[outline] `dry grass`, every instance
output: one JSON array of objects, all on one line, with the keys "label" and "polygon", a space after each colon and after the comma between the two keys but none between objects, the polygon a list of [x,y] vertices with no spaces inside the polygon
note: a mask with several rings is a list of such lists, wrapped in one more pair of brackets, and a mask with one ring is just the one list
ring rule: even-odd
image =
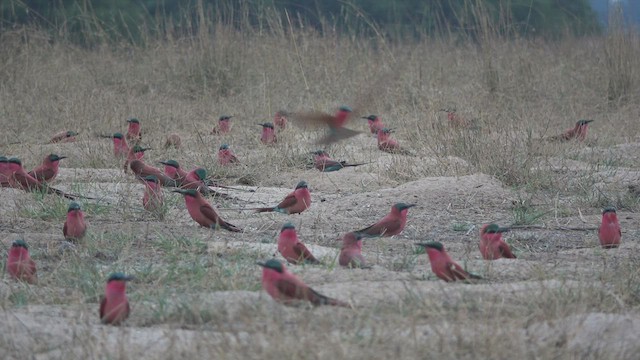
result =
[{"label": "dry grass", "polygon": [[[50,39],[42,32],[28,28],[0,33],[0,153],[21,157],[29,168],[50,152],[67,155],[57,187],[105,197],[106,202],[85,203],[91,228],[88,241],[74,252],[57,253],[66,206],[63,200],[4,189],[0,192],[0,236],[5,247],[17,237],[25,237],[39,266],[40,285],[28,286],[3,279],[0,283],[0,350],[10,358],[30,358],[20,350],[24,345],[39,358],[379,358],[634,358],[639,348],[632,335],[640,328],[640,278],[638,248],[638,200],[626,194],[626,184],[638,183],[639,85],[640,51],[635,34],[613,34],[608,37],[566,39],[555,43],[491,37],[455,46],[445,39],[398,43],[317,34],[308,30],[291,30],[274,20],[266,31],[238,31],[219,23],[193,37],[149,41],[146,46],[104,45],[88,50]],[[95,139],[94,134],[121,131],[130,116],[141,118],[149,163],[172,157],[186,166],[202,165],[232,184],[243,177],[259,188],[256,193],[236,193],[255,205],[275,203],[302,178],[311,183],[314,205],[301,216],[292,216],[303,240],[322,256],[325,266],[291,268],[319,291],[354,303],[355,310],[289,308],[273,303],[259,288],[260,269],[253,262],[273,255],[276,232],[287,217],[222,211],[224,217],[248,230],[242,235],[196,228],[177,196],[167,193],[168,215],[160,222],[141,212],[141,185],[120,172],[121,164],[112,159],[110,141]],[[416,157],[393,156],[379,152],[369,135],[361,135],[328,148],[333,157],[374,164],[325,175],[303,167],[316,134],[292,127],[281,133],[277,147],[260,145],[258,122],[268,121],[278,108],[331,110],[340,104],[355,104],[367,98],[365,111],[380,115]],[[397,200],[417,203],[404,233],[395,239],[367,240],[364,254],[375,266],[370,270],[342,270],[335,264],[339,235],[374,222]],[[133,314],[124,328],[100,326],[96,313],[106,274],[117,270],[135,274],[138,280],[130,285]],[[443,241],[455,260],[489,279],[476,285],[442,283],[431,274],[425,254],[417,254],[412,243],[428,239]],[[479,259],[476,234],[481,223],[545,224],[545,229],[516,230],[507,236],[520,259],[487,263]],[[624,246],[615,251],[599,250],[595,231],[558,231],[558,227],[597,227],[600,208],[610,203],[620,207]],[[551,144],[539,139],[559,133],[582,117],[595,119],[587,143]],[[447,126],[442,107],[454,107],[465,117],[479,119],[480,130],[456,130]],[[220,143],[229,143],[244,164],[234,169],[221,169],[214,160]],[[234,115],[232,133],[219,138],[207,134],[220,114]],[[65,128],[82,133],[77,143],[47,145],[48,136]],[[161,150],[165,135],[174,131],[183,137],[183,150]],[[244,201],[215,201],[220,208],[244,207]],[[349,126],[365,132],[366,122],[354,119]]]}]

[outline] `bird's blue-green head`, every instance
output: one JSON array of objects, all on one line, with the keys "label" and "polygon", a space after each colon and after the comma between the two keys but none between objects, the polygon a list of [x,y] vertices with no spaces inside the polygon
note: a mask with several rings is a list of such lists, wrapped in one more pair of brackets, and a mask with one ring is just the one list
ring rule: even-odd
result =
[{"label": "bird's blue-green head", "polygon": [[22,163],[20,159],[18,158],[13,157],[8,159],[8,163],[11,163],[16,164],[22,166]]},{"label": "bird's blue-green head", "polygon": [[28,246],[26,242],[22,239],[18,239],[14,241],[13,240],[12,247],[21,247],[28,250]]},{"label": "bird's blue-green head", "polygon": [[219,148],[219,150],[227,150],[229,149],[229,145],[227,144],[222,144]]},{"label": "bird's blue-green head", "polygon": [[295,189],[306,188],[308,188],[308,185],[306,181],[303,180],[301,181],[296,185]]},{"label": "bird's blue-green head", "polygon": [[265,262],[257,262],[257,264],[265,268],[271,269],[276,271],[280,273],[283,273],[284,269],[284,267],[283,263],[278,260],[274,259],[271,259]]},{"label": "bird's blue-green head", "polygon": [[281,232],[286,230],[289,229],[294,229],[295,231],[295,227],[293,223],[289,222],[288,222],[284,224],[281,229]]},{"label": "bird's blue-green head", "polygon": [[8,163],[9,161],[9,159],[8,158],[4,156],[0,156],[0,163]]},{"label": "bird's blue-green head", "polygon": [[60,156],[56,154],[51,154],[49,155],[48,156],[48,160],[52,162],[59,161],[66,158],[66,156]]},{"label": "bird's blue-green head", "polygon": [[617,211],[615,207],[607,207],[603,209],[603,214],[610,212],[615,213],[617,212],[615,211]]},{"label": "bird's blue-green head", "polygon": [[426,249],[430,249],[428,248],[434,249],[441,252],[442,251],[444,250],[443,244],[439,242],[433,241],[434,242],[420,243],[416,244],[416,245],[424,247]]},{"label": "bird's blue-green head", "polygon": [[141,122],[136,118],[130,118],[126,121],[129,123],[133,123],[138,124]]},{"label": "bird's blue-green head", "polygon": [[115,138],[119,139],[123,139],[123,134],[118,132],[114,133],[112,137]]},{"label": "bird's blue-green head", "polygon": [[78,134],[78,132],[72,131],[67,131],[66,133],[66,137],[70,137],[77,136]]},{"label": "bird's blue-green head", "polygon": [[197,197],[198,193],[197,190],[193,189],[174,189],[176,190],[172,190],[172,192],[179,193],[185,196]]},{"label": "bird's blue-green head", "polygon": [[266,123],[259,123],[259,125],[263,126],[261,127],[267,128],[274,129],[274,127],[273,123],[269,122],[264,122]]},{"label": "bird's blue-green head", "polygon": [[194,172],[198,179],[202,181],[206,179],[207,177],[207,171],[203,168],[197,168]]},{"label": "bird's blue-green head", "polygon": [[81,210],[81,206],[76,202],[71,202],[68,207],[68,212],[74,211],[77,210]]},{"label": "bird's blue-green head", "polygon": [[370,115],[368,116],[364,116],[361,118],[369,120],[370,121],[375,121],[377,119],[377,115]]},{"label": "bird's blue-green head", "polygon": [[343,105],[339,107],[339,110],[345,112],[351,112],[353,111],[352,108],[346,105]]},{"label": "bird's blue-green head", "polygon": [[227,115],[223,115],[219,117],[219,121],[228,121],[234,116]]},{"label": "bird's blue-green head", "polygon": [[150,175],[143,177],[143,181],[144,180],[148,182],[158,183],[158,179],[156,175]]},{"label": "bird's blue-green head", "polygon": [[483,228],[483,233],[500,233],[507,232],[510,230],[507,228],[502,228],[497,225],[498,224],[492,223]]},{"label": "bird's blue-green head", "polygon": [[134,277],[129,275],[125,275],[125,274],[121,272],[117,272],[109,275],[107,282],[116,281],[130,281],[134,279]]},{"label": "bird's blue-green head", "polygon": [[178,162],[174,160],[168,160],[164,161],[160,161],[159,163],[164,165],[172,167],[177,169],[178,168],[180,167]]},{"label": "bird's blue-green head", "polygon": [[402,211],[409,208],[416,206],[416,204],[397,203],[396,203],[394,206],[398,211]]},{"label": "bird's blue-green head", "polygon": [[135,153],[144,152],[148,150],[150,150],[150,148],[145,148],[138,145],[135,145],[133,148],[133,152]]}]

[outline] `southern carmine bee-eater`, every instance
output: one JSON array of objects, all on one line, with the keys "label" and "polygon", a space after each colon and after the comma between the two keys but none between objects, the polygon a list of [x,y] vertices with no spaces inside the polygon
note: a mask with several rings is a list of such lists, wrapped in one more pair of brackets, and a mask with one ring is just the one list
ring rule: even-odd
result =
[{"label": "southern carmine bee-eater", "polygon": [[233,164],[237,164],[240,162],[239,161],[236,156],[233,152],[229,147],[228,144],[222,144],[219,148],[217,155],[218,161],[219,164],[224,166]]},{"label": "southern carmine bee-eater", "polygon": [[131,276],[129,276],[122,273],[114,273],[109,276],[105,288],[105,292],[100,304],[99,314],[101,322],[105,324],[115,325],[119,325],[130,316],[130,307],[126,293],[126,282],[135,279]]},{"label": "southern carmine bee-eater", "polygon": [[158,179],[155,175],[148,175],[141,179],[145,186],[145,188],[142,203],[143,201],[143,208],[150,213],[155,214],[158,218],[163,219],[164,215],[163,199],[162,186]]},{"label": "southern carmine bee-eater", "polygon": [[[53,194],[73,200],[83,196],[69,194],[49,186],[45,183],[40,182],[35,178],[27,173],[22,166],[21,160],[17,158],[9,158],[8,163],[7,177],[8,187],[14,188],[23,190],[27,192],[32,192],[36,191],[44,193]],[[82,197],[86,199],[93,199],[88,197]]]},{"label": "southern carmine bee-eater", "polygon": [[128,126],[127,132],[126,135],[126,140],[131,142],[136,143],[140,141],[142,136],[141,133],[141,126],[140,121],[136,118],[131,118],[127,120]]},{"label": "southern carmine bee-eater", "polygon": [[322,150],[318,150],[312,153],[313,159],[314,167],[319,170],[323,172],[331,172],[340,170],[346,167],[354,167],[367,164],[369,163],[363,163],[349,164],[345,161],[338,161],[331,159],[330,155],[326,151]]},{"label": "southern carmine bee-eater", "polygon": [[355,232],[348,232],[342,238],[343,243],[339,257],[339,264],[344,267],[351,268],[366,268],[368,267],[362,253],[362,240],[365,236],[361,233]]},{"label": "southern carmine bee-eater", "polygon": [[179,186],[186,180],[187,172],[181,168],[178,162],[174,160],[167,160],[165,161],[160,161],[159,163],[164,165],[164,173],[170,178],[176,181],[176,184]]},{"label": "southern carmine bee-eater", "polygon": [[599,228],[599,239],[600,243],[603,248],[616,248],[620,245],[621,239],[621,230],[620,225],[618,221],[616,210],[614,207],[608,207],[603,210],[602,215],[602,219],[601,224]]},{"label": "southern carmine bee-eater", "polygon": [[468,120],[456,112],[456,110],[451,108],[444,108],[439,111],[446,112],[447,116],[448,124],[450,127],[457,128],[478,128],[477,123],[477,119]]},{"label": "southern carmine bee-eater", "polygon": [[392,129],[384,128],[378,131],[377,136],[378,148],[383,151],[394,154],[408,155],[412,155],[412,153],[406,149],[402,148],[397,141],[389,135],[394,131]]},{"label": "southern carmine bee-eater", "polygon": [[114,133],[112,137],[113,143],[113,152],[115,157],[118,158],[126,157],[130,150],[130,149],[126,140],[122,134],[120,133]]},{"label": "southern carmine bee-eater", "polygon": [[167,136],[164,146],[165,150],[172,147],[176,149],[180,149],[181,147],[181,139],[179,135],[175,133],[172,133]]},{"label": "southern carmine bee-eater", "polygon": [[266,207],[247,210],[256,210],[256,212],[277,212],[287,214],[294,214],[303,212],[311,206],[311,197],[308,188],[308,184],[304,181],[300,181],[296,186],[294,191],[289,194],[277,205],[273,207]]},{"label": "southern carmine bee-eater", "polygon": [[231,128],[231,118],[234,116],[225,115],[223,115],[219,117],[218,121],[218,125],[212,129],[211,134],[225,134],[230,132]]},{"label": "southern carmine bee-eater", "polygon": [[501,258],[510,258],[515,259],[516,257],[511,251],[509,246],[502,238],[502,233],[510,230],[507,228],[502,228],[492,222],[491,224],[484,224],[480,230],[480,235],[479,250],[485,260],[495,260]]},{"label": "southern carmine bee-eater", "polygon": [[261,138],[260,139],[263,144],[269,145],[277,142],[277,138],[273,124],[269,122],[265,122],[267,123],[259,123],[258,125],[262,126]]},{"label": "southern carmine bee-eater", "polygon": [[283,257],[290,263],[295,264],[300,264],[304,263],[311,264],[318,264],[320,263],[311,253],[304,244],[299,241],[295,227],[292,223],[288,222],[281,229],[277,244],[278,246],[278,250]]},{"label": "southern carmine bee-eater", "polygon": [[0,156],[0,186],[3,187],[10,187],[9,181],[9,177],[12,172],[10,169],[9,163],[9,159],[8,158],[4,156]]},{"label": "southern carmine bee-eater", "polygon": [[199,191],[194,189],[177,189],[172,191],[184,195],[186,205],[188,212],[194,221],[196,221],[200,226],[216,230],[219,227],[232,232],[242,232],[243,230],[234,225],[227,222],[220,218],[213,208],[205,199]]},{"label": "southern carmine bee-eater", "polygon": [[37,283],[37,275],[36,264],[30,256],[27,244],[24,240],[19,239],[14,241],[8,252],[8,256],[6,266],[7,271],[12,278],[32,284]]},{"label": "southern carmine bee-eater", "polygon": [[318,144],[322,144],[327,145],[359,134],[360,132],[343,127],[347,122],[356,113],[348,106],[343,106],[345,105],[339,107],[334,116],[332,115],[318,111],[296,113],[292,113],[290,117],[297,122],[316,127],[320,127],[324,126],[328,128],[329,133],[318,141]]},{"label": "southern carmine bee-eater", "polygon": [[76,242],[83,239],[86,233],[87,225],[84,218],[84,214],[79,204],[75,202],[71,202],[68,207],[68,210],[65,222],[63,228],[63,234],[66,240],[73,242]]},{"label": "southern carmine bee-eater", "polygon": [[385,127],[379,116],[375,115],[370,115],[368,116],[362,117],[362,119],[366,119],[368,122],[368,124],[371,134],[377,135],[378,131],[384,129]]},{"label": "southern carmine bee-eater", "polygon": [[387,215],[377,222],[363,229],[356,231],[356,232],[372,236],[384,236],[388,237],[400,234],[402,232],[406,225],[408,209],[417,205],[415,204],[397,203],[392,206],[391,211]]},{"label": "southern carmine bee-eater", "polygon": [[78,134],[78,132],[72,131],[61,131],[61,132],[54,134],[50,140],[49,143],[65,143],[74,142],[76,141],[76,137]]},{"label": "southern carmine bee-eater", "polygon": [[124,168],[124,172],[127,173],[129,168],[130,163],[135,160],[143,160],[144,158],[145,151],[150,150],[152,149],[150,148],[145,148],[138,145],[135,145],[130,148],[125,161],[123,168]]},{"label": "southern carmine bee-eater", "polygon": [[29,175],[42,182],[50,182],[54,180],[58,173],[59,167],[59,161],[66,158],[65,156],[59,156],[56,154],[50,154],[45,157],[41,165],[28,172]]},{"label": "southern carmine bee-eater", "polygon": [[257,262],[257,264],[263,267],[262,280],[262,284],[263,288],[273,299],[286,305],[291,305],[306,301],[316,306],[323,305],[327,305],[345,307],[351,307],[348,303],[325,296],[312,289],[296,276],[287,270],[283,263],[275,259],[271,259],[265,262]]},{"label": "southern carmine bee-eater", "polygon": [[441,279],[447,282],[461,280],[478,279],[482,279],[480,276],[469,273],[451,259],[444,247],[440,242],[429,242],[427,243],[420,243],[415,245],[424,247],[429,257],[431,268],[434,274]]},{"label": "southern carmine bee-eater", "polygon": [[[177,181],[172,178],[168,176],[159,169],[145,164],[142,160],[134,159],[129,164],[131,170],[136,177],[141,180],[145,177],[151,175],[155,176],[160,184],[167,187],[173,187],[178,186]],[[136,145],[134,148],[138,146]]]},{"label": "southern carmine bee-eater", "polygon": [[553,136],[549,139],[552,141],[566,141],[574,139],[581,141],[585,140],[587,135],[589,123],[593,122],[595,120],[580,120],[576,122],[574,127],[566,130],[561,134]]},{"label": "southern carmine bee-eater", "polygon": [[278,110],[280,111],[276,111],[274,118],[274,125],[278,127],[278,128],[282,130],[286,128],[287,124],[287,118],[289,114],[289,113],[283,110]]}]

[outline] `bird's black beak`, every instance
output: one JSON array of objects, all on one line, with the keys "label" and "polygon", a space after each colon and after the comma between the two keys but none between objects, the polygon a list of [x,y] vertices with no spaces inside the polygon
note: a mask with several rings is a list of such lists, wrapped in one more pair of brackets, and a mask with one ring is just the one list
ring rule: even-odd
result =
[{"label": "bird's black beak", "polygon": [[266,267],[266,263],[258,261],[257,263],[256,261],[256,264],[262,267]]}]

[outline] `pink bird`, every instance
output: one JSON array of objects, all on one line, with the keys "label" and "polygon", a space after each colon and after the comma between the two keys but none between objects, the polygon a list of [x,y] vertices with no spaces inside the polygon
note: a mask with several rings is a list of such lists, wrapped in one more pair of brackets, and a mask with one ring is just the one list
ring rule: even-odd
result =
[{"label": "pink bird", "polygon": [[367,119],[369,128],[371,133],[372,134],[377,135],[378,131],[384,129],[385,127],[383,123],[380,118],[376,115],[368,115],[370,116],[362,117],[363,119]]},{"label": "pink bird", "polygon": [[6,267],[7,271],[12,278],[32,284],[37,284],[37,275],[36,264],[30,257],[28,246],[24,240],[17,240],[12,243],[11,249],[9,249]]},{"label": "pink bird", "polygon": [[[41,182],[26,172],[22,166],[21,160],[17,158],[11,158],[7,160],[5,180],[6,178],[7,182],[2,184],[3,187],[9,187],[19,189],[28,192],[32,192],[36,191],[38,192],[58,195],[72,200],[83,196],[69,194],[49,186],[45,183]],[[90,199],[87,196],[83,198]]]},{"label": "pink bird", "polygon": [[258,125],[262,126],[262,130],[261,137],[260,139],[263,144],[265,144],[269,145],[277,142],[277,139],[273,124],[268,122],[266,123],[259,123]]},{"label": "pink bird", "polygon": [[145,185],[145,189],[143,197],[143,208],[149,212],[157,215],[161,219],[164,217],[163,214],[164,209],[163,204],[163,199],[162,186],[158,179],[155,175],[148,175],[141,179]]},{"label": "pink bird", "polygon": [[441,279],[447,282],[461,280],[478,279],[482,279],[480,276],[473,274],[467,272],[459,265],[452,260],[440,242],[430,242],[426,243],[415,244],[425,248],[430,260],[431,268],[435,275]]},{"label": "pink bird", "polygon": [[282,228],[278,240],[278,250],[283,257],[289,262],[293,264],[299,264],[303,263],[312,264],[318,264],[320,263],[311,253],[304,244],[299,241],[294,225],[288,221]]},{"label": "pink bird", "polygon": [[232,232],[242,232],[243,230],[232,224],[225,221],[217,214],[213,208],[204,198],[200,192],[194,189],[177,189],[172,191],[184,195],[186,206],[189,213],[193,220],[197,222],[200,226],[212,229],[222,228]]},{"label": "pink bird", "polygon": [[280,110],[275,113],[274,120],[274,125],[278,127],[278,128],[282,130],[286,128],[287,122],[287,118],[288,114],[285,110]]},{"label": "pink bird", "polygon": [[115,157],[117,158],[121,158],[126,157],[130,150],[126,140],[122,134],[120,133],[114,133],[112,137],[113,141],[113,152]]},{"label": "pink bird", "polygon": [[516,257],[511,251],[509,246],[502,238],[502,233],[510,230],[507,228],[501,228],[496,224],[484,224],[480,230],[480,236],[479,249],[482,255],[485,260],[495,260],[501,258],[511,258],[515,259]]},{"label": "pink bird", "polygon": [[377,136],[378,148],[383,151],[394,154],[409,155],[413,155],[409,151],[405,149],[400,146],[397,140],[393,139],[390,135],[393,131],[393,130],[386,128],[378,131]]},{"label": "pink bird", "polygon": [[566,130],[561,134],[551,137],[550,140],[555,141],[566,141],[576,139],[580,141],[584,141],[587,135],[589,123],[593,122],[593,120],[580,120],[576,122],[574,127]]},{"label": "pink bird", "polygon": [[257,212],[277,212],[287,214],[294,214],[303,212],[311,206],[311,197],[308,188],[308,184],[304,181],[300,181],[296,186],[295,190],[286,196],[279,204],[274,207],[268,207],[253,209]]},{"label": "pink bird", "polygon": [[186,180],[187,172],[182,169],[177,161],[173,160],[166,160],[159,163],[164,165],[164,173],[170,178],[176,181],[177,184],[181,184]]},{"label": "pink bird", "polygon": [[49,142],[50,143],[67,143],[74,142],[76,141],[76,137],[78,133],[74,131],[63,131],[53,135]]},{"label": "pink bird", "polygon": [[66,158],[65,156],[59,156],[55,154],[50,154],[45,157],[42,164],[34,169],[28,173],[30,175],[36,179],[42,182],[50,182],[54,180],[58,173],[59,167],[59,161]]},{"label": "pink bird", "polygon": [[176,149],[180,149],[181,147],[181,139],[179,135],[174,133],[168,135],[165,142],[164,146],[165,150],[172,147]]},{"label": "pink bird", "polygon": [[621,229],[618,220],[617,216],[616,209],[612,207],[608,207],[603,210],[601,224],[599,228],[599,237],[600,243],[603,248],[616,248],[620,245],[621,241]]},{"label": "pink bird", "polygon": [[136,146],[131,147],[127,155],[127,157],[124,164],[124,172],[127,173],[131,162],[135,161],[133,160],[138,160],[142,161],[144,157],[144,152],[148,150],[150,150],[150,148],[144,148],[138,145],[134,145]]},{"label": "pink bird", "polygon": [[115,325],[119,325],[130,316],[130,307],[126,293],[126,282],[135,279],[131,276],[128,276],[122,273],[114,273],[109,276],[105,289],[105,293],[100,304],[99,314],[101,322],[105,324]]},{"label": "pink bird", "polygon": [[212,129],[211,134],[215,135],[216,134],[225,134],[229,132],[230,132],[231,128],[230,120],[233,116],[224,115],[219,117],[218,121],[218,125]]},{"label": "pink bird", "polygon": [[346,167],[354,167],[367,164],[369,163],[365,163],[349,164],[345,161],[338,161],[331,159],[330,155],[326,151],[322,150],[318,150],[312,153],[313,157],[314,167],[322,172],[329,172],[338,171]]},{"label": "pink bird", "polygon": [[376,223],[355,232],[373,236],[381,236],[388,237],[400,234],[404,229],[406,225],[408,209],[417,205],[415,204],[397,203],[392,206],[390,213]]},{"label": "pink bird", "polygon": [[84,237],[86,233],[87,227],[86,223],[84,219],[84,215],[79,204],[75,202],[71,202],[69,205],[66,220],[63,227],[63,232],[65,239],[72,242],[76,242],[80,240]]},{"label": "pink bird", "polygon": [[222,144],[219,149],[217,156],[218,156],[218,162],[219,164],[224,166],[233,164],[237,164],[240,162],[239,161],[233,152],[229,147],[227,144]]},{"label": "pink bird", "polygon": [[140,121],[136,118],[131,118],[127,120],[128,126],[126,137],[127,142],[128,141],[132,141],[135,143],[139,142],[141,139],[141,126]]},{"label": "pink bird", "polygon": [[362,253],[362,240],[364,236],[363,234],[356,232],[349,232],[344,235],[342,239],[343,243],[339,257],[339,264],[344,267],[351,268],[364,268],[368,267]]},{"label": "pink bird", "polygon": [[351,307],[348,303],[333,299],[319,293],[311,288],[294,275],[288,271],[283,263],[275,259],[272,259],[265,262],[257,262],[257,264],[263,267],[262,282],[263,289],[275,300],[286,305],[298,304],[302,301],[306,301],[316,306],[323,305],[327,305],[345,307]]}]

